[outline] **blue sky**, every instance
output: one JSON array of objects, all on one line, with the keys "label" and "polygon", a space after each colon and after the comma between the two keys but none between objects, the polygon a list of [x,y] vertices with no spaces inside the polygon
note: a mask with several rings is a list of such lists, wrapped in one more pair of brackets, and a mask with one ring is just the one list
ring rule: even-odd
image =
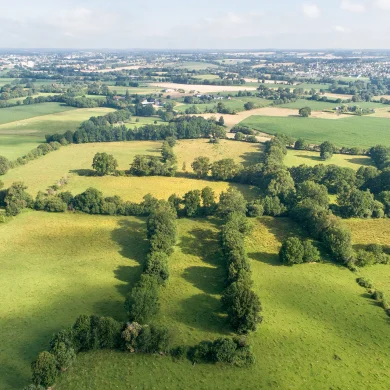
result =
[{"label": "blue sky", "polygon": [[0,0],[0,47],[69,48],[95,48],[220,49],[250,49],[273,48],[298,49],[351,48],[373,48],[390,49],[390,0],[301,0],[259,0],[180,0],[125,0],[108,1],[96,0],[77,1],[73,0],[62,1],[52,0],[18,1]]}]

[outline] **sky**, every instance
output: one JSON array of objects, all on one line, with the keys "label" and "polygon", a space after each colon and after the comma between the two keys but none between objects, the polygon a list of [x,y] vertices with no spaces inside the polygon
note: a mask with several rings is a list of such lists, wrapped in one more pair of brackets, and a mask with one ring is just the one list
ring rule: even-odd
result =
[{"label": "sky", "polygon": [[64,1],[50,0],[0,0],[0,48],[100,48],[123,49],[141,48],[150,49],[310,49],[390,49],[390,0],[250,0],[129,0],[68,0]]}]

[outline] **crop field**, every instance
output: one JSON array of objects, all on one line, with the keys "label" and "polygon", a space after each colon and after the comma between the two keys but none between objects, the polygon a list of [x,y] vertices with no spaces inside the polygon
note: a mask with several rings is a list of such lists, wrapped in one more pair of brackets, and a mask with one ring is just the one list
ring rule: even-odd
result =
[{"label": "crop field", "polygon": [[345,146],[349,147],[358,146],[367,148],[375,145],[379,142],[390,147],[390,121],[385,118],[350,116],[331,121],[321,118],[280,117],[252,116],[240,123],[256,130],[271,134],[283,133],[296,139],[301,137],[311,143],[320,143],[324,141],[328,141],[332,142],[338,146]]},{"label": "crop field", "polygon": [[[77,194],[84,191],[89,187],[94,187],[100,190],[107,196],[119,195],[125,200],[138,202],[142,200],[143,196],[149,193],[161,199],[166,199],[174,193],[183,195],[190,190],[203,188],[209,186],[213,188],[217,194],[231,186],[229,183],[194,179],[192,175],[183,172],[175,178],[161,177],[115,177],[111,176],[99,177],[84,176],[91,172],[93,156],[98,152],[106,152],[114,155],[119,165],[118,169],[125,170],[129,169],[135,155],[139,154],[156,155],[160,154],[161,141],[134,141],[130,142],[75,144],[67,146],[22,166],[12,169],[1,179],[8,188],[14,181],[23,181],[28,187],[28,192],[34,196],[41,190],[45,190],[63,177],[68,176],[70,181],[63,189]],[[233,158],[237,161],[246,161],[259,157],[258,144],[243,143],[227,152],[232,141],[223,141],[216,147],[204,140],[183,140],[178,143],[177,149],[179,171],[186,162],[186,172],[192,172],[191,164],[195,157],[202,155],[208,156],[213,160],[229,157]],[[245,185],[234,185],[249,199],[256,195],[256,191]]]},{"label": "crop field", "polygon": [[312,100],[300,99],[295,102],[278,105],[278,107],[284,108],[299,109],[305,107],[309,107],[313,110],[319,110],[332,109],[339,105],[336,103],[334,103],[318,101]]},{"label": "crop field", "polygon": [[[25,154],[34,148],[40,143],[44,141],[45,134],[56,133],[54,132],[63,133],[68,130],[76,130],[82,121],[88,120],[92,116],[104,115],[115,110],[107,108],[95,108],[91,109],[71,109],[53,114],[42,115],[27,119],[0,125],[0,133],[1,155],[11,159],[15,159]],[[47,104],[56,104],[54,103],[42,103],[44,104],[33,105],[28,107],[35,107]]]},{"label": "crop field", "polygon": [[351,168],[355,170],[359,169],[360,166],[366,166],[373,165],[372,159],[368,156],[358,156],[339,154],[334,154],[331,159],[324,161],[320,159],[319,152],[315,152],[289,149],[286,158],[285,156],[284,164],[289,167],[296,166],[303,164],[310,166],[321,164],[329,165],[330,164],[338,165],[338,166]]},{"label": "crop field", "polygon": [[[329,388],[367,388],[376,390],[386,388],[388,383],[387,366],[390,356],[388,349],[377,346],[386,344],[388,337],[388,322],[383,310],[374,306],[361,296],[362,290],[357,284],[353,273],[330,263],[312,264],[290,267],[280,266],[277,254],[282,240],[292,234],[301,234],[299,227],[286,219],[261,218],[253,221],[255,228],[253,234],[246,241],[253,271],[254,287],[262,302],[264,319],[257,332],[249,337],[256,357],[256,363],[248,368],[237,368],[172,361],[170,357],[141,355],[107,351],[79,355],[77,363],[66,375],[62,375],[56,386],[58,390],[102,388],[136,388],[156,388],[177,389],[190,388],[209,389],[211,381],[214,389],[241,389],[244,382],[246,388],[316,389]],[[175,330],[175,345],[187,343],[194,344],[204,339],[213,339],[230,334],[219,300],[223,287],[223,274],[216,227],[212,221],[190,220],[178,220],[179,240],[174,254],[170,260],[171,279],[162,291],[162,310],[156,321]],[[122,274],[131,276],[132,264],[129,270],[124,269]],[[132,248],[127,254],[132,260]]]}]

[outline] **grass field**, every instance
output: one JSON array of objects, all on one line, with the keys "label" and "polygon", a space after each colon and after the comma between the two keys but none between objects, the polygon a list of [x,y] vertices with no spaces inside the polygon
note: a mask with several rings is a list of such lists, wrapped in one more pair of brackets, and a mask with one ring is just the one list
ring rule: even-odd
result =
[{"label": "grass field", "polygon": [[[30,97],[35,98],[41,96],[47,96],[60,95],[57,93],[38,93]],[[10,99],[7,101],[10,103],[17,103],[18,101],[22,102],[28,97],[18,97],[20,98],[16,98]],[[30,105],[26,106],[23,107],[30,107]],[[44,103],[39,103],[42,104]]]},{"label": "grass field", "polygon": [[74,110],[73,107],[66,106],[60,103],[43,103],[39,104],[35,104],[26,106],[19,106],[4,108],[0,109],[0,125],[8,123],[32,118],[45,115],[53,114],[66,111]]},{"label": "grass field", "polygon": [[324,161],[320,159],[319,152],[302,151],[298,150],[293,150],[289,149],[286,157],[284,161],[284,164],[289,167],[296,166],[303,164],[310,166],[313,166],[319,164],[323,164],[327,165],[332,164],[357,170],[361,165],[367,166],[373,164],[371,158],[367,156],[357,156],[338,154],[334,154],[332,158],[328,160]]},{"label": "grass field", "polygon": [[[76,130],[82,121],[89,119],[92,116],[104,115],[115,110],[107,108],[95,108],[91,109],[73,109],[53,114],[49,114],[5,124],[0,125],[0,154],[10,159],[15,159],[25,154],[44,141],[45,134],[56,133],[54,132],[63,133],[68,130]],[[35,105],[30,107],[44,106],[44,104]],[[50,105],[55,103],[46,103]]]},{"label": "grass field", "polygon": [[204,75],[197,75],[191,76],[197,79],[204,80],[217,80],[221,78],[217,75],[213,74],[206,74]]},{"label": "grass field", "polygon": [[[142,141],[138,142],[94,143],[67,146],[22,166],[12,169],[0,179],[5,183],[5,187],[9,187],[14,181],[24,181],[28,188],[28,192],[34,195],[40,190],[45,190],[63,177],[70,176],[69,183],[62,189],[71,191],[75,194],[79,193],[92,186],[98,188],[107,196],[120,195],[123,199],[137,202],[141,201],[144,195],[151,193],[158,198],[167,199],[171,194],[176,193],[182,195],[192,189],[201,189],[206,186],[211,186],[218,194],[230,187],[228,183],[194,179],[188,174],[179,174],[176,178],[160,177],[96,177],[82,176],[78,174],[90,171],[93,157],[98,152],[106,152],[114,155],[117,160],[121,170],[128,170],[135,155],[139,154],[160,155],[161,141]],[[208,156],[213,160],[220,159],[224,157],[231,157],[238,161],[246,161],[257,159],[259,155],[257,144],[241,143],[234,148],[231,147],[233,141],[223,141],[216,147],[203,140],[185,140],[178,142],[177,151],[180,171],[184,161],[188,172],[192,171],[191,164],[195,157],[202,155]],[[246,185],[233,185],[242,191],[249,200],[257,193]]]},{"label": "grass field", "polygon": [[[383,389],[389,387],[390,380],[387,372],[390,355],[388,349],[379,347],[387,344],[389,324],[383,310],[361,297],[362,289],[356,284],[354,274],[344,268],[328,263],[286,267],[280,266],[277,254],[282,240],[292,234],[301,234],[299,227],[287,219],[262,218],[254,222],[254,233],[246,241],[253,272],[254,288],[262,300],[264,320],[258,331],[250,337],[257,362],[250,368],[236,368],[198,364],[193,366],[188,362],[173,362],[169,357],[124,354],[119,352],[99,352],[80,355],[75,366],[61,378],[56,386],[57,390],[135,388],[147,389],[270,389]],[[176,250],[170,261],[171,277],[166,288],[162,289],[162,311],[156,321],[175,329],[175,344],[188,343],[193,344],[203,339],[212,339],[229,334],[219,300],[224,280],[216,227],[211,222],[179,220],[179,239]]]},{"label": "grass field", "polygon": [[109,90],[112,91],[116,91],[116,93],[123,95],[128,91],[130,95],[131,94],[147,95],[159,93],[162,91],[162,88],[156,87],[155,86],[151,87],[147,86],[139,87],[135,87],[115,86],[108,86]]},{"label": "grass field", "polygon": [[364,117],[348,117],[330,121],[326,119],[318,118],[282,117],[252,116],[240,123],[246,125],[256,130],[271,134],[283,133],[296,139],[301,137],[312,143],[320,143],[324,141],[330,141],[339,146],[349,146],[370,147],[379,143],[390,146],[390,122],[387,118]]},{"label": "grass field", "polygon": [[79,314],[93,314],[113,316],[119,320],[124,320],[123,301],[130,282],[136,281],[142,271],[140,264],[144,259],[147,249],[145,239],[145,225],[143,220],[132,218],[113,218],[66,214],[58,215],[46,213],[26,212],[6,224],[0,225],[0,233],[2,240],[0,247],[0,260],[2,271],[0,277],[2,288],[0,311],[1,325],[0,388],[4,390],[13,389],[21,389],[31,381],[30,364],[40,350],[47,348],[52,334],[64,327],[71,325]]},{"label": "grass field", "polygon": [[[384,247],[388,254],[390,254],[390,219],[352,219],[346,221],[352,232],[352,237],[355,249],[363,248],[370,244],[379,244]],[[363,276],[370,279],[376,288],[386,293],[387,297],[390,297],[390,265],[375,265],[373,266],[361,268],[359,273]]]},{"label": "grass field", "polygon": [[180,69],[199,70],[204,70],[210,68],[218,68],[218,66],[214,64],[205,62],[201,62],[190,61],[186,62],[180,63],[175,63],[174,66],[175,68]]}]

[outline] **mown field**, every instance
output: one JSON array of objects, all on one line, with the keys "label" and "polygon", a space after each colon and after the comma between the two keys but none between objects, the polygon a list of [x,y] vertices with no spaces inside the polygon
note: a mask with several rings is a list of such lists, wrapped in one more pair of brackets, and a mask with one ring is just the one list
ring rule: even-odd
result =
[{"label": "mown field", "polygon": [[[10,159],[15,159],[25,154],[37,146],[45,140],[45,134],[57,133],[63,133],[68,130],[76,130],[82,121],[89,119],[92,116],[104,115],[115,110],[107,108],[79,109],[74,109],[70,107],[60,106],[68,109],[62,112],[42,114],[22,120],[17,120],[13,122],[0,125],[0,154]],[[27,108],[34,107],[38,108],[47,104],[53,104],[57,105],[57,103],[44,103],[42,104],[32,105]],[[14,107],[17,108],[26,109],[26,107]],[[4,111],[9,109],[0,109]],[[49,109],[53,109],[50,105]]]},{"label": "mown field", "polygon": [[282,117],[251,116],[240,123],[265,133],[273,134],[282,133],[290,136],[296,139],[301,137],[311,143],[320,143],[326,141],[332,142],[338,146],[342,146],[351,147],[355,146],[364,147],[370,147],[379,143],[390,146],[390,122],[387,118],[366,117],[368,116],[360,117],[350,116],[331,121],[326,119],[318,118]]},{"label": "mown field", "polygon": [[[254,232],[246,241],[253,271],[254,287],[262,300],[264,320],[257,332],[249,337],[256,356],[256,363],[250,368],[237,368],[198,364],[194,366],[187,362],[173,362],[170,357],[134,355],[117,352],[99,352],[80,355],[76,365],[59,379],[57,390],[118,388],[171,389],[243,389],[279,388],[284,389],[359,389],[383,389],[389,386],[390,380],[387,372],[390,353],[388,349],[379,347],[387,344],[389,327],[388,320],[382,309],[375,306],[361,296],[363,290],[356,284],[354,274],[346,269],[329,263],[304,265],[291,267],[280,266],[277,254],[282,240],[292,234],[301,234],[300,228],[287,219],[262,218],[253,222],[255,226]],[[176,250],[170,261],[171,277],[166,288],[162,289],[162,310],[156,321],[175,329],[175,344],[187,343],[194,344],[203,339],[213,339],[230,334],[219,302],[224,276],[218,243],[217,227],[210,221],[196,221],[180,220],[178,224],[179,230],[179,239]]]}]

